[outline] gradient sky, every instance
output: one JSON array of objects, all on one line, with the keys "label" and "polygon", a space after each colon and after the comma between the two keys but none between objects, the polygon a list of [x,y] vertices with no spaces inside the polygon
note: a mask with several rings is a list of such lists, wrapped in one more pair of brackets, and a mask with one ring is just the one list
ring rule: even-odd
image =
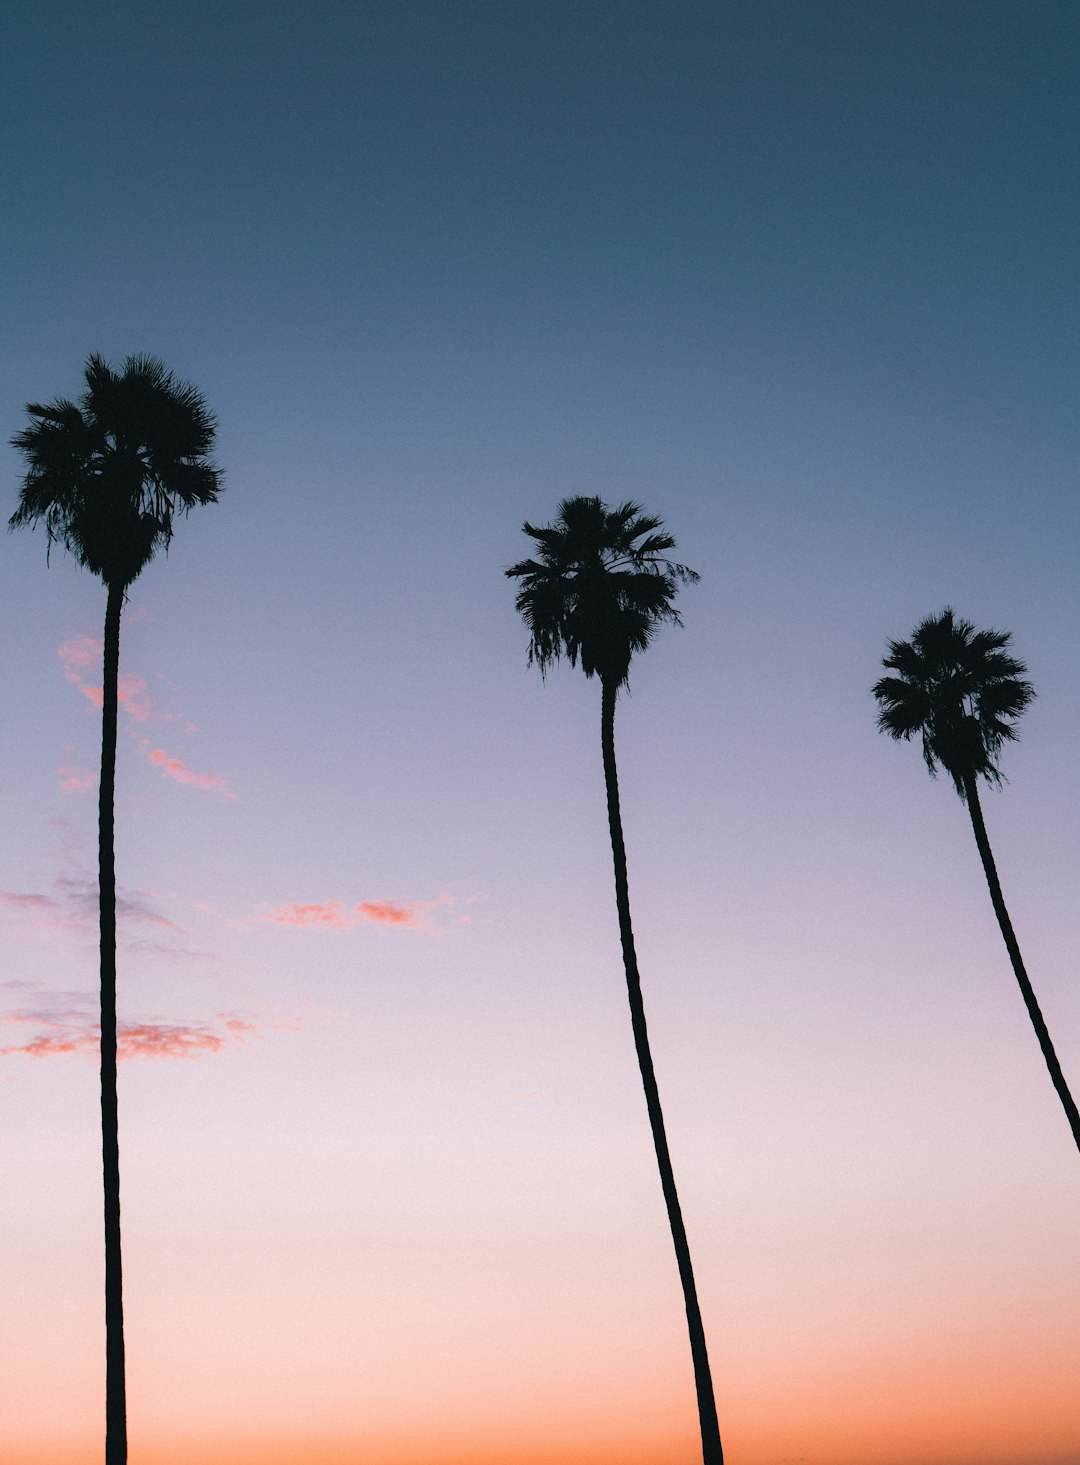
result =
[{"label": "gradient sky", "polygon": [[[573,492],[639,500],[663,516],[701,580],[633,676],[617,722],[631,886],[656,1062],[699,1282],[730,1465],[1060,1465],[1080,1459],[1080,1165],[1009,971],[963,806],[918,755],[877,735],[870,691],[887,643],[948,603],[977,623],[1010,630],[1039,692],[985,811],[1013,917],[1065,1071],[1080,1089],[1078,340],[1078,10],[1070,4],[488,0],[177,5],[14,0],[3,36],[3,438],[22,426],[25,402],[77,393],[86,355],[151,351],[200,387],[219,416],[223,500],[180,524],[171,552],[136,583],[124,618],[118,800],[123,1218],[132,1465],[693,1465],[697,1424],[681,1301],[632,1047],[618,947],[599,752],[599,688],[571,670],[536,675],[502,570],[528,548],[519,530]],[[100,1451],[104,1363],[97,1115],[95,873],[101,584],[25,532],[3,544],[0,1076],[3,1201],[0,1460],[81,1465]],[[22,464],[4,447],[8,515]]]}]

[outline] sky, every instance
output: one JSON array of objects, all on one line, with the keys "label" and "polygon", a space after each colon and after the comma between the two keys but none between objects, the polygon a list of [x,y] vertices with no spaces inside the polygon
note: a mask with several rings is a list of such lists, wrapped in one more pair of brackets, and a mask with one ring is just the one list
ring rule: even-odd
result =
[{"label": "sky", "polygon": [[[117,805],[121,1160],[131,1462],[146,1465],[687,1465],[700,1458],[686,1325],[625,1008],[600,762],[598,686],[565,666],[539,677],[504,573],[567,494],[638,501],[662,517],[700,581],[633,672],[616,723],[633,908],[657,1073],[688,1228],[729,1465],[1074,1465],[1080,1457],[1080,1165],[1007,964],[963,805],[910,748],[879,736],[871,693],[887,644],[942,608],[1011,634],[1038,692],[984,807],[1007,901],[1065,1073],[1080,1091],[1078,440],[1078,12],[1073,4],[480,0],[143,4],[13,0],[0,55],[3,442],[25,423],[25,403],[78,394],[86,356],[152,352],[201,390],[218,418],[221,503],[193,512],[132,590],[123,619]],[[0,1460],[81,1465],[102,1449],[104,1364],[97,1078],[96,809],[103,587],[25,531],[3,542],[0,753],[0,1172],[3,1176]],[[23,464],[3,446],[5,516],[15,508]]]}]

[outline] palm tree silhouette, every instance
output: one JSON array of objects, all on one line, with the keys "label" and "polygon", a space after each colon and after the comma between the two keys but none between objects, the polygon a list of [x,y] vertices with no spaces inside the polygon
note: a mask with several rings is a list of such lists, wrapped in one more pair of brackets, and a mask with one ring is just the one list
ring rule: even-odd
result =
[{"label": "palm tree silhouette", "polygon": [[1003,781],[996,761],[1004,743],[1018,738],[1014,724],[1035,695],[1032,684],[1023,679],[1027,667],[1008,652],[1009,633],[979,631],[947,607],[940,616],[927,618],[918,625],[910,642],[891,641],[883,666],[897,675],[881,678],[872,690],[879,703],[878,729],[901,741],[921,734],[924,759],[932,777],[940,764],[950,776],[959,797],[967,806],[994,909],[1020,990],[1052,1080],[1080,1150],[1080,1114],[1066,1083],[1024,963],[1005,903],[984,823],[977,786],[979,776],[995,786]]},{"label": "palm tree silhouette", "polygon": [[614,740],[614,716],[618,691],[627,684],[632,655],[647,648],[662,622],[682,624],[674,600],[678,584],[697,581],[697,574],[666,556],[676,545],[659,518],[644,514],[639,504],[629,501],[610,512],[599,498],[579,496],[561,501],[555,523],[541,528],[525,522],[523,531],[535,541],[538,556],[511,566],[505,574],[522,582],[515,602],[530,634],[529,660],[544,672],[563,656],[601,682],[601,739],[619,926],[634,1038],[651,1129],[683,1291],[694,1367],[704,1465],[722,1465],[723,1457],[706,1344],[687,1238],[677,1192],[650,1049],[630,914],[626,857],[621,820]]},{"label": "palm tree silhouette", "polygon": [[107,590],[104,640],[102,748],[99,804],[100,1009],[101,1103],[104,1199],[106,1348],[106,1465],[125,1465],[127,1453],[116,1066],[116,897],[114,855],[114,805],[120,620],[127,589],[160,549],[169,547],[175,513],[217,500],[221,485],[221,472],[206,459],[215,434],[215,420],[198,390],[174,378],[157,358],[143,355],[128,357],[118,374],[99,355],[91,355],[84,370],[85,389],[78,403],[59,398],[49,405],[27,404],[31,424],[11,440],[28,464],[10,529],[43,522],[48,540],[70,550],[80,564],[100,576]]}]

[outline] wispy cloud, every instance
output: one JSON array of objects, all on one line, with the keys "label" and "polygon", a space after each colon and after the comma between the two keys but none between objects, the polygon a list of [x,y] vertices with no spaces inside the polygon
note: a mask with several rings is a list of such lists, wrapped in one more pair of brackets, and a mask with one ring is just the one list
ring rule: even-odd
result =
[{"label": "wispy cloud", "polygon": [[[65,677],[99,711],[103,704],[102,685],[96,677],[102,658],[102,641],[96,636],[77,636],[66,639],[57,649]],[[215,792],[230,800],[236,797],[227,778],[219,774],[198,772],[181,758],[160,747],[154,747],[150,739],[133,727],[129,729],[141,754],[167,778],[186,787]],[[136,723],[141,724],[150,720],[174,723],[179,720],[175,713],[161,711],[150,702],[145,677],[122,673],[118,680],[118,699],[121,710]],[[73,794],[86,793],[96,785],[96,776],[88,770],[77,767],[69,762],[59,768],[62,791]],[[198,732],[193,723],[186,723],[186,730],[190,735]]]},{"label": "wispy cloud", "polygon": [[355,908],[356,915],[363,920],[394,925],[416,925],[416,920],[413,906],[396,905],[390,902],[361,902]]},{"label": "wispy cloud", "polygon": [[70,763],[58,766],[57,772],[61,775],[60,789],[64,792],[76,795],[86,794],[97,785],[97,776],[89,770],[80,768]]},{"label": "wispy cloud", "polygon": [[[261,1034],[258,1025],[235,1014],[222,1012],[204,1023],[161,1022],[151,1021],[118,1023],[117,1048],[119,1060],[144,1057],[189,1059],[235,1047]],[[0,1045],[0,1057],[22,1055],[33,1058],[55,1057],[74,1053],[95,1054],[99,1048],[100,1028],[96,1018],[75,1010],[51,1014],[40,1011],[10,1013],[0,1017],[0,1021],[19,1026],[33,1026],[37,1031],[25,1041]]]},{"label": "wispy cloud", "polygon": [[199,773],[191,769],[180,759],[169,754],[162,748],[150,749],[147,742],[146,754],[150,762],[161,769],[163,775],[183,785],[201,789],[218,791],[225,797],[231,799],[236,798],[227,779],[220,775]]},{"label": "wispy cloud", "polygon": [[443,894],[435,900],[398,902],[385,900],[361,901],[350,905],[335,899],[312,903],[292,903],[271,908],[262,914],[263,921],[286,926],[320,930],[345,931],[367,924],[414,930],[430,930],[428,915],[437,908],[452,905],[452,897]]},{"label": "wispy cloud", "polygon": [[[158,897],[155,892],[117,888],[116,907],[118,922],[128,926],[147,925],[180,933],[184,928],[164,915],[156,903]],[[63,875],[56,878],[55,887],[60,893],[68,910],[78,924],[89,924],[98,920],[99,896],[97,883],[93,878]]]},{"label": "wispy cloud", "polygon": [[[68,639],[59,646],[58,653],[66,679],[76,686],[80,692],[99,711],[103,705],[103,690],[101,684],[91,678],[90,673],[100,667],[102,659],[102,641],[94,636],[82,636]],[[122,673],[118,679],[118,701],[123,710],[136,721],[146,721],[152,714],[148,699],[145,678]]]},{"label": "wispy cloud", "polygon": [[[12,920],[29,928],[50,931],[90,930],[98,921],[98,889],[96,881],[89,876],[60,874],[52,882],[53,893],[0,890],[0,911],[6,911]],[[118,888],[116,899],[118,925],[125,935],[140,927],[152,927],[172,933],[182,933],[183,928],[164,914],[157,903],[158,897],[152,892]]]},{"label": "wispy cloud", "polygon": [[0,904],[14,910],[48,911],[56,908],[57,902],[52,898],[40,893],[24,893],[0,891]]},{"label": "wispy cloud", "polygon": [[118,678],[118,701],[122,709],[136,721],[145,721],[150,717],[151,711],[146,698],[146,682],[141,678],[121,674]]},{"label": "wispy cloud", "polygon": [[258,1034],[257,1025],[235,1016],[222,1013],[207,1024],[125,1023],[118,1026],[118,1056],[124,1058],[142,1056],[186,1058],[237,1046]]},{"label": "wispy cloud", "polygon": [[57,653],[63,666],[65,677],[81,688],[85,683],[84,673],[102,663],[102,639],[92,636],[70,637],[59,645]]},{"label": "wispy cloud", "polygon": [[340,901],[331,900],[326,902],[305,904],[295,903],[274,908],[264,914],[263,920],[283,925],[336,930],[344,930],[354,923]]}]

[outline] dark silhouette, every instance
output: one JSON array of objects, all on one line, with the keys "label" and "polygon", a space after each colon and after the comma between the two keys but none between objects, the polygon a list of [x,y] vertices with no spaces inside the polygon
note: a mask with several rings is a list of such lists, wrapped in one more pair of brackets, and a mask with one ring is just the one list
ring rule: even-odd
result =
[{"label": "dark silhouette", "polygon": [[697,580],[696,573],[666,557],[676,544],[659,519],[642,513],[640,505],[629,501],[611,512],[595,496],[563,499],[555,523],[539,529],[526,521],[523,531],[536,542],[538,557],[513,565],[505,574],[522,582],[515,602],[531,635],[529,658],[543,672],[564,654],[572,666],[580,662],[586,677],[599,676],[602,690],[601,740],[621,942],[635,1044],[656,1155],[683,1291],[694,1367],[704,1465],[722,1465],[723,1457],[705,1338],[687,1238],[675,1183],[649,1043],[630,914],[626,858],[620,811],[614,740],[615,705],[619,689],[627,684],[632,655],[647,648],[662,622],[682,623],[674,602],[678,584]]},{"label": "dark silhouette", "polygon": [[127,589],[172,535],[174,514],[218,499],[221,473],[207,461],[216,423],[197,389],[175,379],[157,359],[143,355],[127,358],[118,374],[100,357],[92,354],[85,369],[85,390],[77,404],[61,398],[46,406],[28,404],[31,424],[11,440],[29,464],[9,528],[44,523],[49,546],[60,542],[80,564],[100,576],[107,590],[104,636],[102,749],[99,803],[100,1016],[102,1150],[104,1190],[106,1352],[106,1465],[126,1465],[127,1451],[116,1064],[116,898],[114,856],[114,801],[120,620]]},{"label": "dark silhouette", "polygon": [[891,642],[883,666],[898,675],[881,678],[872,690],[879,703],[878,729],[904,741],[921,734],[924,759],[933,777],[939,764],[947,771],[961,800],[967,805],[992,902],[1019,987],[1048,1069],[1080,1150],[1080,1114],[1066,1083],[1024,964],[1005,903],[985,828],[977,787],[979,776],[998,786],[1003,780],[996,761],[1004,742],[1017,739],[1014,723],[1035,695],[1032,684],[1023,679],[1027,666],[1006,652],[1010,634],[978,630],[946,608],[940,616],[926,618],[916,629],[910,642]]}]

